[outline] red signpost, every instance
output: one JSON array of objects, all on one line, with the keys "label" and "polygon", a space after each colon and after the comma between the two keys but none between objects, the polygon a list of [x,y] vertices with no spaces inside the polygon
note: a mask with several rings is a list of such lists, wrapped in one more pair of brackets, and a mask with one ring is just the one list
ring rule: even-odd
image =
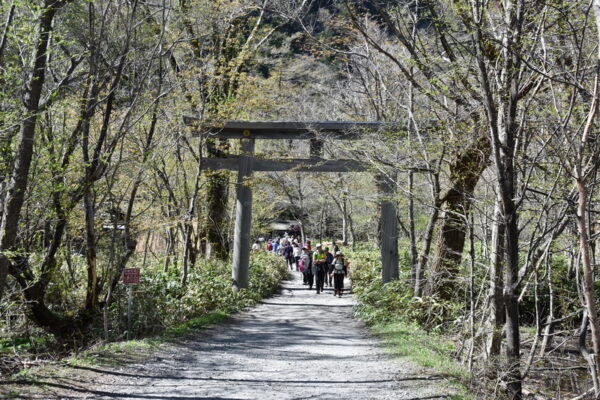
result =
[{"label": "red signpost", "polygon": [[140,269],[138,268],[125,268],[123,271],[123,283],[126,284],[139,284],[140,280]]}]

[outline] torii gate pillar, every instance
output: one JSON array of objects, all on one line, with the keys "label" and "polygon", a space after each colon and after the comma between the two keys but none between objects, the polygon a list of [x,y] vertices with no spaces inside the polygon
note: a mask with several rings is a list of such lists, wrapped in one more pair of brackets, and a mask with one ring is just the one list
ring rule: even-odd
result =
[{"label": "torii gate pillar", "polygon": [[382,198],[380,204],[380,221],[379,228],[382,268],[382,276],[383,284],[399,278],[398,234],[398,224],[396,206],[393,196],[395,183],[388,177],[384,175],[377,175],[377,184]]},{"label": "torii gate pillar", "polygon": [[254,159],[254,139],[241,139],[241,149],[239,157],[237,185],[236,192],[236,215],[234,237],[233,262],[232,275],[234,291],[248,287],[249,279],[249,264],[251,244],[252,204],[252,190],[248,179],[252,175]]}]

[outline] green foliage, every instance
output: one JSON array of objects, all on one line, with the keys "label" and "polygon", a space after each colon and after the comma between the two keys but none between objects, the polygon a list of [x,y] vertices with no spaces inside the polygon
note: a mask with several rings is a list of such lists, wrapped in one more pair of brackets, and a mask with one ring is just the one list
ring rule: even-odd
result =
[{"label": "green foliage", "polygon": [[[409,283],[410,269],[409,265],[410,261],[407,254],[400,257],[400,279],[384,284],[381,280],[381,262],[378,248],[371,245],[363,245],[352,251],[347,251],[348,257],[351,261],[350,268],[352,283],[352,289],[358,300],[355,310],[356,316],[365,322],[377,336],[381,338],[394,355],[410,360],[425,367],[435,369],[456,384],[467,380],[468,373],[463,366],[453,358],[456,351],[454,344],[446,338],[436,334],[458,319],[460,304],[440,300],[434,297],[415,298]],[[469,395],[451,394],[451,399],[466,399]],[[463,388],[457,389],[462,392]]]},{"label": "green foliage", "polygon": [[[455,351],[454,346],[448,342],[429,334],[414,324],[407,324],[400,322],[390,322],[388,323],[378,323],[372,326],[372,330],[378,335],[391,350],[393,354],[399,357],[407,358],[425,367],[431,368],[441,372],[452,381],[457,382],[467,380],[468,374],[464,367],[455,361],[452,356]],[[451,399],[463,399],[468,397],[460,395],[452,395]]]},{"label": "green foliage", "polygon": [[457,320],[461,306],[451,301],[445,301],[435,297],[427,297],[415,298],[409,283],[408,257],[401,257],[401,279],[384,284],[381,280],[381,264],[377,248],[359,250],[351,253],[351,276],[353,284],[353,290],[357,296],[359,303],[356,308],[357,315],[369,325],[401,321],[408,323],[414,323],[429,331],[438,331]]},{"label": "green foliage", "polygon": [[[149,337],[143,341],[139,341],[110,343],[93,349],[92,353],[105,352],[112,353],[116,352],[127,353],[128,345],[139,351],[142,342],[150,346],[181,336],[186,335],[222,320],[232,313],[254,304],[278,290],[280,281],[287,277],[288,270],[283,259],[266,252],[252,253],[250,268],[250,281],[249,288],[233,292],[231,282],[231,263],[226,261],[199,260],[189,273],[187,286],[181,287],[181,270],[173,267],[167,272],[163,272],[159,260],[142,269],[140,285],[134,285],[133,309],[132,309],[134,337]],[[58,347],[55,338],[48,334],[41,334],[39,330],[34,330],[29,333],[0,338],[0,356],[18,356],[37,355],[55,353],[58,348],[65,350],[63,345]],[[115,341],[121,340],[125,337],[127,326],[127,297],[125,285],[120,283],[113,295],[114,302],[110,307],[108,315],[109,339]],[[90,339],[94,341],[104,337],[102,317],[95,320]],[[49,294],[56,298],[66,298],[66,285],[56,285]],[[86,295],[79,292],[76,297]]]},{"label": "green foliage", "polygon": [[[133,316],[133,329],[137,336],[161,331],[177,326],[184,330],[193,328],[195,319],[216,312],[229,314],[252,305],[277,290],[280,280],[286,277],[287,269],[282,259],[266,252],[252,254],[250,266],[250,281],[249,288],[233,292],[231,281],[231,262],[201,259],[189,272],[186,287],[181,285],[181,269],[172,268],[164,273],[162,263],[153,263],[142,270],[140,285],[134,285]],[[115,295],[118,300],[111,307],[110,329],[113,337],[118,338],[126,331],[126,317],[127,305],[124,285],[120,285]]]},{"label": "green foliage", "polygon": [[21,336],[10,338],[0,338],[0,355],[4,354],[8,355],[17,352],[21,353],[24,352],[29,352],[33,353],[42,351],[48,348],[52,342],[52,335],[45,335],[43,336]]},{"label": "green foliage", "polygon": [[[435,369],[455,382],[464,381],[469,374],[453,357],[456,350],[452,342],[436,334],[445,329],[457,319],[461,306],[457,303],[442,301],[433,297],[414,298],[409,282],[410,271],[408,254],[400,257],[400,279],[386,284],[381,283],[381,264],[379,250],[371,245],[363,245],[352,251],[346,251],[351,262],[350,269],[353,291],[357,297],[358,303],[355,307],[355,314],[362,320],[379,336],[390,349],[393,354],[410,360],[426,367]],[[452,395],[454,399],[469,398],[462,395]]]},{"label": "green foliage", "polygon": [[[551,266],[552,272],[551,277],[551,281],[554,299],[554,315],[567,315],[572,314],[581,308],[581,304],[577,296],[578,290],[574,270],[570,270],[567,257],[561,253],[555,253],[551,259]],[[522,299],[520,306],[520,316],[522,323],[535,325],[536,314],[535,295],[535,283],[532,282]],[[540,283],[537,288],[541,317],[544,318],[548,315],[550,306],[550,291],[549,291],[547,270],[538,271]],[[578,318],[563,321],[564,325],[574,329],[578,328],[579,322]],[[596,296],[600,296],[600,285],[597,281],[595,287]],[[569,276],[569,280],[564,278]]]}]

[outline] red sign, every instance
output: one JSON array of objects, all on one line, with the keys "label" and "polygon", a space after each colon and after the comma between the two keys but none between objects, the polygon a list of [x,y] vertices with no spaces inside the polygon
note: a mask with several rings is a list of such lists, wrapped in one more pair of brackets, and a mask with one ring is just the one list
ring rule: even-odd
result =
[{"label": "red sign", "polygon": [[125,268],[123,271],[123,283],[128,284],[138,284],[140,280],[140,269],[138,268]]}]

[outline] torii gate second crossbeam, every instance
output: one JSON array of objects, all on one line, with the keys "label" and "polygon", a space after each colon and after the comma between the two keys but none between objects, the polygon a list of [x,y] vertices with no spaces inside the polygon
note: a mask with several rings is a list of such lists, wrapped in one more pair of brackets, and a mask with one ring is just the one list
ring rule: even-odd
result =
[{"label": "torii gate second crossbeam", "polygon": [[[241,141],[240,154],[221,158],[208,158],[203,160],[202,168],[238,170],[236,197],[236,214],[234,240],[232,277],[234,289],[247,288],[249,280],[249,261],[251,245],[252,205],[252,190],[246,181],[254,171],[336,172],[364,172],[368,170],[367,165],[355,160],[328,160],[321,157],[324,138],[343,139],[357,139],[363,130],[375,130],[382,126],[382,122],[341,122],[329,121],[311,122],[289,121],[258,122],[242,121],[229,121],[220,125],[210,124],[192,117],[186,117],[186,122],[199,132],[204,133],[216,138],[237,139]],[[398,277],[398,230],[395,203],[388,197],[394,190],[393,185],[385,176],[377,175],[378,188],[384,195],[380,201],[381,213],[380,217],[382,272],[383,281],[387,282]],[[310,140],[310,158],[302,159],[255,159],[254,154],[255,139]]]}]

